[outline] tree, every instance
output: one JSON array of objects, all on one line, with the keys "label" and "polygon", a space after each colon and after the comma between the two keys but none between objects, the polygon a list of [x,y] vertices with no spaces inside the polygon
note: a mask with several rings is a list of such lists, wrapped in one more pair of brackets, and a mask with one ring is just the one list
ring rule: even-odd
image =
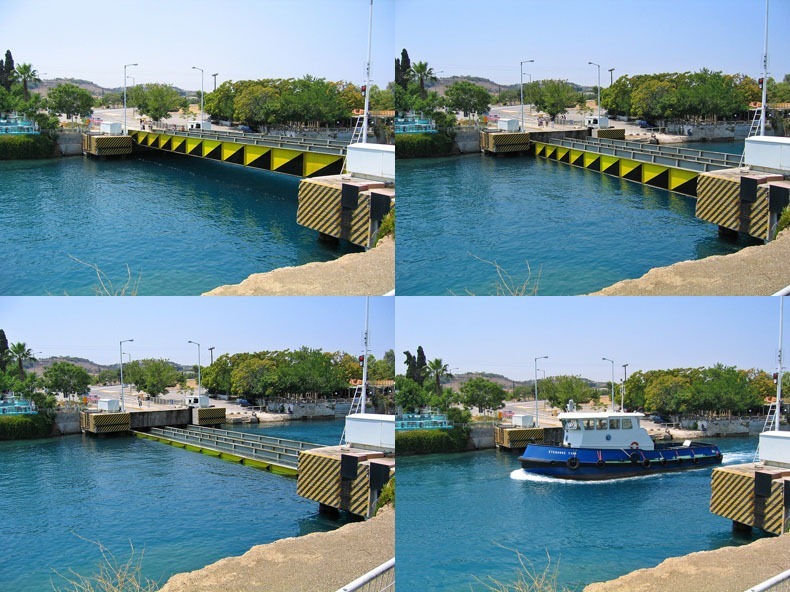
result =
[{"label": "tree", "polygon": [[462,404],[468,409],[476,406],[483,414],[487,410],[494,410],[503,407],[506,396],[504,389],[498,384],[489,380],[479,377],[475,377],[462,385],[460,389],[461,399]]},{"label": "tree", "polygon": [[234,101],[234,118],[247,125],[256,128],[263,125],[274,123],[281,107],[279,93],[276,88],[256,84],[245,87],[236,97]]},{"label": "tree", "polygon": [[395,84],[402,88],[405,92],[410,78],[411,62],[407,50],[404,48],[401,53],[401,59],[396,58],[395,63]]},{"label": "tree", "polygon": [[597,393],[585,380],[578,376],[562,375],[548,378],[538,381],[538,396],[545,399],[554,406],[564,410],[571,399],[577,404],[586,403],[596,397]]},{"label": "tree", "polygon": [[427,378],[432,381],[433,385],[434,394],[438,397],[442,395],[442,389],[441,382],[444,377],[452,378],[452,374],[449,372],[449,368],[447,364],[443,363],[442,359],[438,358],[428,363],[426,368],[427,374]]},{"label": "tree", "polygon": [[56,362],[45,370],[43,374],[43,381],[44,387],[49,394],[61,393],[67,400],[73,395],[81,395],[87,391],[91,382],[91,377],[84,368],[68,362]]},{"label": "tree", "polygon": [[491,94],[483,87],[464,80],[457,81],[446,90],[445,95],[449,108],[455,111],[462,111],[466,115],[472,113],[479,114],[488,112],[492,99]]},{"label": "tree", "polygon": [[9,346],[7,338],[4,332],[4,330],[0,329],[0,372],[5,372],[6,370],[9,359]]},{"label": "tree", "polygon": [[540,92],[533,104],[540,110],[544,111],[552,117],[566,112],[567,108],[575,104],[578,98],[578,94],[573,85],[564,80],[555,80],[549,79],[541,81],[540,86]]},{"label": "tree", "polygon": [[396,405],[402,408],[404,412],[416,412],[427,404],[428,397],[423,388],[415,381],[403,375],[398,375],[395,379],[395,394],[394,398]]},{"label": "tree", "polygon": [[422,346],[418,346],[417,355],[415,358],[409,351],[405,351],[407,369],[406,373],[406,377],[412,380],[421,386],[422,386],[426,377],[426,358]]},{"label": "tree", "polygon": [[230,81],[225,81],[214,91],[206,95],[204,105],[205,111],[217,120],[223,120],[232,121],[234,117],[234,100],[235,94],[234,87],[234,83]]},{"label": "tree", "polygon": [[111,384],[118,383],[120,379],[119,369],[102,369],[99,373],[94,383],[100,385],[105,384]]},{"label": "tree", "polygon": [[11,360],[16,362],[18,365],[18,376],[20,380],[23,380],[25,375],[23,365],[27,361],[37,361],[32,352],[26,345],[24,342],[19,342],[12,345],[10,349]]},{"label": "tree", "polygon": [[179,373],[168,360],[160,359],[143,359],[124,366],[124,378],[134,383],[138,390],[146,393],[152,397],[155,397],[166,393],[168,388],[175,386],[178,382],[180,377]]},{"label": "tree", "polygon": [[169,113],[179,109],[182,100],[181,96],[175,88],[171,84],[157,83],[152,83],[145,85],[140,85],[139,96],[135,97],[138,102],[137,106],[141,113],[150,117],[152,120],[157,122],[168,117]]},{"label": "tree", "polygon": [[23,96],[26,102],[29,98],[29,94],[28,85],[40,82],[42,81],[38,76],[38,72],[28,63],[21,63],[16,68],[16,79],[22,83],[23,89]]},{"label": "tree", "polygon": [[73,84],[66,83],[57,86],[49,91],[48,96],[48,101],[49,111],[53,114],[62,114],[70,119],[75,116],[86,117],[92,113],[93,102],[93,98],[89,92]]},{"label": "tree", "polygon": [[231,392],[237,396],[245,396],[250,395],[256,399],[271,396],[278,382],[277,368],[275,363],[269,359],[249,358],[237,365],[231,373]]},{"label": "tree", "polygon": [[459,394],[449,387],[444,387],[441,392],[430,397],[429,401],[432,407],[435,408],[444,413],[448,412],[453,404],[459,402]]},{"label": "tree", "polygon": [[11,86],[14,81],[15,75],[15,70],[14,61],[10,50],[7,50],[5,54],[5,60],[0,60],[0,85],[7,91],[11,91]]},{"label": "tree", "polygon": [[411,65],[410,76],[418,83],[420,91],[420,96],[426,96],[425,86],[426,81],[437,81],[433,68],[430,67],[427,62],[419,61],[412,66]]}]

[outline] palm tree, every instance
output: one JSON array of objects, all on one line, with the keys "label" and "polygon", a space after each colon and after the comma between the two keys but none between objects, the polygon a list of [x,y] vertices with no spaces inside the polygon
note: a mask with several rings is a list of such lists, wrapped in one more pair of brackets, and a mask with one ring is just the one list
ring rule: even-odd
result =
[{"label": "palm tree", "polygon": [[425,87],[425,81],[438,81],[433,69],[425,62],[418,61],[411,67],[410,72],[412,78],[416,79],[420,87],[420,95],[424,98],[426,94]]},{"label": "palm tree", "polygon": [[26,361],[37,361],[32,352],[23,341],[12,345],[9,350],[11,357],[11,359],[16,361],[18,365],[19,375],[20,380],[24,380],[24,374],[23,363]]},{"label": "palm tree", "polygon": [[429,362],[426,369],[429,378],[434,382],[434,386],[437,396],[442,395],[441,381],[443,377],[451,378],[453,377],[449,370],[448,364],[443,363],[442,359],[438,358]]},{"label": "palm tree", "polygon": [[25,101],[29,100],[29,95],[28,84],[41,82],[41,80],[38,76],[38,72],[34,69],[32,65],[28,63],[21,63],[16,68],[16,78],[23,84],[23,92]]}]

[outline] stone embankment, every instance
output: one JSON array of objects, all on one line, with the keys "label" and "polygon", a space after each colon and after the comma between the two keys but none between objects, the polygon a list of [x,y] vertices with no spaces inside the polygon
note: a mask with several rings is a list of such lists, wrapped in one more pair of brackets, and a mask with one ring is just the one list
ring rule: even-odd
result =
[{"label": "stone embankment", "polygon": [[309,534],[305,536],[280,540],[270,544],[254,547],[242,556],[223,559],[200,570],[173,576],[159,592],[333,592],[395,556],[395,510],[384,507],[375,517],[363,522],[349,524],[330,532]]},{"label": "stone embankment", "polygon": [[301,266],[281,268],[265,273],[253,274],[239,284],[221,286],[202,295],[209,296],[246,296],[269,295],[300,296],[323,295],[334,296],[357,295],[383,295],[395,290],[395,241],[388,236],[379,241],[376,247],[365,252],[349,254],[333,261],[306,264]]},{"label": "stone embankment", "polygon": [[[762,539],[747,545],[693,553],[683,557],[670,558],[653,568],[638,570],[611,581],[591,584],[584,588],[584,592],[741,592],[788,569],[787,558],[790,554],[790,536],[784,536]],[[664,534],[671,537],[671,531]]]},{"label": "stone embankment", "polygon": [[790,266],[786,265],[790,258],[790,229],[786,229],[773,241],[767,244],[748,247],[729,255],[709,257],[694,261],[684,261],[668,266],[653,269],[638,279],[624,280],[592,294],[609,296],[642,295],[656,296],[663,295],[755,295],[771,295],[790,285]]}]

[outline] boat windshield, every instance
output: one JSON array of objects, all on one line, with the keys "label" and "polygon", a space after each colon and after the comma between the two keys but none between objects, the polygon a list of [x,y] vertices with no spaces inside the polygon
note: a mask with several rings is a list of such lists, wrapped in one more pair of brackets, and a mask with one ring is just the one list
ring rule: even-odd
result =
[{"label": "boat windshield", "polygon": [[570,419],[566,420],[563,420],[563,426],[566,431],[572,431],[581,429],[579,421],[575,419]]}]

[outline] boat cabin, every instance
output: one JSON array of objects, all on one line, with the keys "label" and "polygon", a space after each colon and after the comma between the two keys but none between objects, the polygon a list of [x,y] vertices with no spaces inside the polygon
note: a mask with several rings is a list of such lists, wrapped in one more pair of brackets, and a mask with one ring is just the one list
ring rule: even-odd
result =
[{"label": "boat cabin", "polygon": [[641,413],[611,412],[568,412],[559,414],[558,418],[562,423],[564,431],[563,445],[567,447],[578,448],[611,449],[631,449],[654,450],[654,443],[645,429],[640,426],[639,421],[645,415]]}]

